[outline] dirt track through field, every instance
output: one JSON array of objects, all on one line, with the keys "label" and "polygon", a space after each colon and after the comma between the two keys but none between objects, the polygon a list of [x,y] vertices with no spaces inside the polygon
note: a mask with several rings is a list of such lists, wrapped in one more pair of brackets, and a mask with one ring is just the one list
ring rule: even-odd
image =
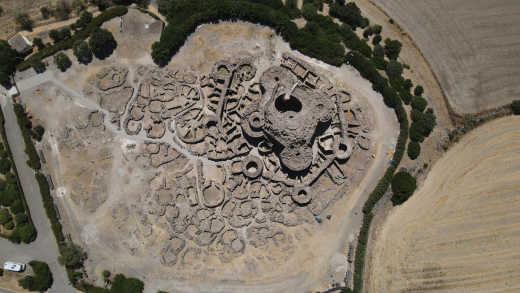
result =
[{"label": "dirt track through field", "polygon": [[520,84],[517,79],[520,72],[520,6],[518,0],[497,0],[493,1],[477,0],[451,0],[429,1],[403,0],[372,0],[409,33],[432,66],[451,105],[457,113],[473,113],[505,105],[520,96]]},{"label": "dirt track through field", "polygon": [[394,209],[376,235],[372,255],[368,258],[366,292],[486,292],[520,292],[520,117],[507,117],[486,124],[467,135],[440,160],[436,163],[424,184],[407,203]]}]

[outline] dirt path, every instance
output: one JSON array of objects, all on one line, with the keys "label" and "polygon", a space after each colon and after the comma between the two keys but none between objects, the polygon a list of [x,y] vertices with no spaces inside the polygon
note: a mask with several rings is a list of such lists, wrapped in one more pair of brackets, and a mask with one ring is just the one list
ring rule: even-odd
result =
[{"label": "dirt path", "polygon": [[387,220],[380,229],[375,232],[376,237],[373,255],[369,259],[370,264],[366,292],[519,292],[520,288],[520,228],[519,224],[520,214],[520,153],[520,117],[509,116],[486,124],[467,135],[440,160],[436,163],[424,184],[407,203],[393,209]]}]

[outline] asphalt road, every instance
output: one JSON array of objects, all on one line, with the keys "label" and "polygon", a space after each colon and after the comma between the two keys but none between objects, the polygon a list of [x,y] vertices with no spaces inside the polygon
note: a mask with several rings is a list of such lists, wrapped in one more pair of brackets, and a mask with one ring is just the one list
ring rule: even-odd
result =
[{"label": "asphalt road", "polygon": [[[25,145],[20,128],[17,124],[16,117],[13,110],[12,102],[3,95],[0,94],[0,102],[5,118],[5,124],[7,137],[19,175],[22,187],[30,210],[31,216],[38,233],[37,239],[33,242],[29,244],[14,244],[5,239],[0,238],[0,262],[2,263],[7,260],[27,263],[32,260],[39,260],[48,263],[53,275],[54,282],[52,288],[47,292],[64,293],[76,292],[69,283],[65,268],[58,263],[58,247],[48,219],[45,212],[39,191],[39,187],[35,178],[33,170],[26,164],[27,157],[24,151]],[[0,289],[0,292],[11,292]]]}]

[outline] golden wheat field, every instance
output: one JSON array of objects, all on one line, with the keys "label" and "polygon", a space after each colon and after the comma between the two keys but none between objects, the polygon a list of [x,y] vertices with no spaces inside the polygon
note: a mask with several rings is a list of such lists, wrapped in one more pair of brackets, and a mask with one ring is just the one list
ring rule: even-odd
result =
[{"label": "golden wheat field", "polygon": [[501,292],[520,292],[520,116],[503,118],[487,123],[466,136],[435,164],[425,182],[405,204],[394,208],[383,225],[376,231],[373,251],[368,259],[366,292],[458,292],[486,293]]}]

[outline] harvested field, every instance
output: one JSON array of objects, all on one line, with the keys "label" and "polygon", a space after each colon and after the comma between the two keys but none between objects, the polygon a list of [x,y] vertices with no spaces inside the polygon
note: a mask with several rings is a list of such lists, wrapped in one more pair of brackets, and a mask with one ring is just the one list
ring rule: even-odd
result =
[{"label": "harvested field", "polygon": [[520,73],[520,29],[520,6],[517,0],[478,1],[467,0],[416,1],[410,0],[398,0],[394,1],[374,0],[383,10],[409,33],[430,63],[454,111],[460,114],[479,112],[508,104],[520,95],[520,85],[517,77]]},{"label": "harvested field", "polygon": [[367,292],[520,292],[520,245],[520,179],[520,117],[507,117],[486,124],[467,135],[440,160],[436,163],[424,184],[408,202],[394,209],[376,235],[372,253],[367,264]]}]

